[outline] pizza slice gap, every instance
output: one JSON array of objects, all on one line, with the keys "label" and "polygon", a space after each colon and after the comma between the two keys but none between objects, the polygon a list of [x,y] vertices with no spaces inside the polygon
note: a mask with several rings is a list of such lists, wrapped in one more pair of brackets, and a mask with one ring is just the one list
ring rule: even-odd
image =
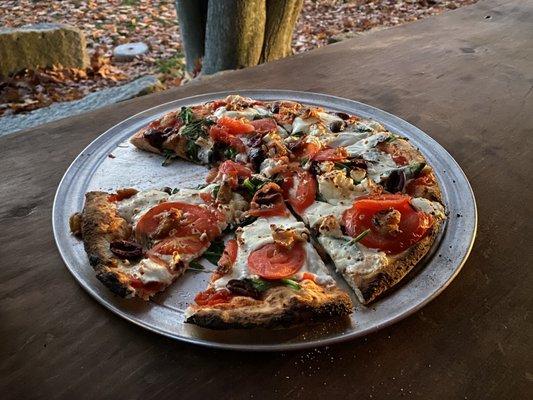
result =
[{"label": "pizza slice gap", "polygon": [[228,241],[222,256],[206,290],[196,295],[194,303],[190,305],[186,312],[187,317],[186,322],[213,329],[220,329],[288,326],[333,318],[345,317],[352,312],[352,304],[349,295],[338,288],[328,269],[311,243],[309,231],[302,222],[297,220],[284,205],[280,187],[270,182],[261,187],[252,200],[248,215],[258,218],[248,225],[237,228],[235,238]]},{"label": "pizza slice gap", "polygon": [[119,190],[115,193],[95,191],[87,193],[83,211],[72,216],[70,220],[71,231],[82,239],[86,252],[99,280],[114,293],[125,298],[137,297],[147,300],[155,294],[164,290],[186,271],[210,246],[229,224],[238,222],[247,205],[238,194],[231,194],[228,204],[214,204],[209,201],[215,185],[208,185],[202,189],[158,190],[137,191],[131,188]]}]

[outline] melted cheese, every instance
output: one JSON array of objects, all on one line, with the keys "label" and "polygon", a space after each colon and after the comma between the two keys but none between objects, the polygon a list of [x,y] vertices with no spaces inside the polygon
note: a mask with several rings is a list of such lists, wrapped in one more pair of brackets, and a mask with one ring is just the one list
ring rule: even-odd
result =
[{"label": "melted cheese", "polygon": [[212,114],[218,118],[224,116],[237,119],[240,118],[245,118],[251,121],[256,117],[265,117],[271,115],[270,111],[263,107],[259,106],[252,106],[254,107],[249,107],[242,110],[237,110],[239,111],[233,110],[229,111],[224,107],[220,107]]},{"label": "melted cheese", "polygon": [[306,209],[301,216],[305,223],[312,228],[317,228],[323,219],[328,216],[334,216],[338,220],[340,220],[344,211],[351,207],[348,205],[332,205],[325,202],[316,201]]},{"label": "melted cheese", "polygon": [[278,172],[275,172],[276,168],[284,165],[285,163],[282,159],[277,160],[269,158],[267,158],[261,163],[260,168],[260,173],[264,176],[268,178],[269,178],[276,174]]},{"label": "melted cheese", "polygon": [[150,259],[146,258],[137,263],[130,265],[122,265],[119,267],[121,272],[123,272],[133,277],[141,280],[145,284],[152,282],[160,282],[167,285],[173,282],[174,276],[168,269],[167,267],[155,262]]},{"label": "melted cheese", "polygon": [[441,203],[431,201],[427,199],[423,198],[412,198],[410,201],[411,205],[417,210],[434,216],[439,219],[446,219],[445,210]]},{"label": "melted cheese", "polygon": [[[296,220],[293,216],[289,217],[281,217],[259,218],[253,223],[238,230],[239,237],[238,242],[239,243],[236,261],[233,266],[231,272],[215,281],[213,286],[217,289],[223,289],[229,281],[233,279],[256,278],[258,277],[251,274],[248,268],[248,258],[251,253],[267,244],[274,243],[274,239],[272,235],[272,229],[279,227],[286,229],[294,229],[298,232],[304,233],[308,233],[304,223]],[[310,242],[305,242],[306,259],[299,273],[310,272],[318,276],[321,281],[330,284],[333,282],[324,263]]]},{"label": "melted cheese", "polygon": [[320,236],[318,240],[333,261],[338,272],[345,274],[362,276],[373,275],[387,265],[388,261],[386,254],[383,252],[370,249],[358,243],[352,243],[350,237],[343,237],[339,238],[327,236]]},{"label": "melted cheese", "polygon": [[161,202],[167,201],[169,195],[165,192],[157,190],[149,190],[147,191],[142,191],[127,199],[125,199],[117,203],[117,209],[120,216],[135,226],[137,222],[144,213]]}]

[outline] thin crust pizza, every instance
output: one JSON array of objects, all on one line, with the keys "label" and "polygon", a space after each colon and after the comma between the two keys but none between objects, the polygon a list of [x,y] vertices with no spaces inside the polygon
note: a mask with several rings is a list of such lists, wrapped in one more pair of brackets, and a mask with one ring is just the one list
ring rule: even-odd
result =
[{"label": "thin crust pizza", "polygon": [[83,212],[72,217],[72,230],[82,236],[86,250],[100,280],[118,295],[147,298],[164,289],[205,253],[216,240],[219,244],[218,266],[207,288],[197,295],[187,311],[187,322],[210,328],[269,327],[348,315],[352,307],[350,296],[339,289],[325,262],[332,262],[335,271],[350,285],[360,303],[368,304],[376,300],[402,280],[430,250],[446,220],[446,213],[435,174],[424,156],[407,139],[389,131],[376,121],[284,100],[266,102],[233,95],[226,98],[169,112],[135,134],[130,140],[138,149],[164,155],[166,164],[177,158],[208,166],[206,181],[202,188],[167,191],[149,191],[121,190],[116,193],[89,192]]}]

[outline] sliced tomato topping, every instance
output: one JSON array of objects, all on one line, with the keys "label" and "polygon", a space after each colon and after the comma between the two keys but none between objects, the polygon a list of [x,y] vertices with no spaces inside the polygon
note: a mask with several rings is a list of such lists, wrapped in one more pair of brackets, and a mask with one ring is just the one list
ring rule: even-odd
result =
[{"label": "sliced tomato topping", "polygon": [[299,159],[304,158],[313,159],[320,150],[320,146],[316,144],[311,142],[310,143],[306,142],[307,143],[303,143],[296,148],[293,152],[295,156]]},{"label": "sliced tomato topping", "polygon": [[314,160],[319,161],[328,161],[337,162],[345,160],[348,156],[347,150],[343,147],[336,148],[326,148],[319,151],[313,158]]},{"label": "sliced tomato topping", "polygon": [[[384,194],[375,196],[369,196],[355,201],[352,207],[344,212],[342,219],[348,235],[355,237],[367,230],[371,230],[359,242],[365,246],[381,250],[389,254],[397,254],[407,249],[421,240],[427,233],[433,222],[431,215],[416,211],[410,204],[410,196],[398,194]],[[382,213],[386,213],[397,210],[400,214],[398,226],[394,231],[386,232],[376,225],[374,217],[378,217]]]},{"label": "sliced tomato topping", "polygon": [[408,160],[405,156],[398,154],[396,155],[392,155],[392,158],[396,164],[400,166],[404,166],[408,164],[409,161]]},{"label": "sliced tomato topping", "polygon": [[264,119],[255,120],[250,122],[250,124],[254,126],[256,132],[259,133],[263,134],[277,130],[277,124],[275,120],[271,118],[262,118]]},{"label": "sliced tomato topping", "polygon": [[312,273],[306,272],[304,272],[301,280],[310,280],[314,282],[316,277],[316,275]]},{"label": "sliced tomato topping", "polygon": [[200,306],[213,306],[218,304],[227,303],[235,296],[228,290],[226,289],[219,290],[215,290],[211,288],[203,292],[198,293],[195,297],[195,302]]},{"label": "sliced tomato topping", "polygon": [[136,289],[142,289],[146,291],[155,292],[157,292],[163,289],[164,285],[163,283],[155,281],[144,283],[139,279],[137,278],[132,278],[130,281],[130,286]]},{"label": "sliced tomato topping", "polygon": [[149,236],[155,232],[161,223],[163,218],[167,219],[166,223],[169,224],[168,233],[174,236],[189,236],[194,235],[201,236],[204,232],[210,240],[220,234],[220,230],[219,223],[224,220],[224,216],[218,211],[197,205],[193,205],[180,202],[166,202],[158,205],[150,209],[141,217],[136,226],[135,232],[138,237]]},{"label": "sliced tomato topping", "polygon": [[214,141],[223,143],[231,147],[235,150],[240,153],[244,152],[246,150],[246,146],[244,144],[241,139],[229,133],[228,129],[225,127],[217,125],[213,125],[210,129],[209,133],[211,137]]},{"label": "sliced tomato topping", "polygon": [[214,100],[211,105],[213,111],[214,111],[219,108],[226,105],[228,103],[224,100]]},{"label": "sliced tomato topping", "polygon": [[309,172],[301,169],[284,178],[283,185],[284,196],[295,211],[299,214],[303,213],[315,200],[317,189],[317,183],[315,177]]},{"label": "sliced tomato topping", "polygon": [[124,189],[120,189],[114,194],[108,196],[108,201],[113,202],[117,202],[129,198],[138,193],[139,192],[135,189],[131,188],[128,188]]},{"label": "sliced tomato topping", "polygon": [[245,121],[223,116],[217,120],[217,125],[226,129],[229,135],[234,135],[247,134],[255,131],[255,126]]},{"label": "sliced tomato topping", "polygon": [[214,200],[212,194],[207,192],[201,192],[199,195],[202,200],[206,203],[212,203]]},{"label": "sliced tomato topping", "polygon": [[247,178],[252,176],[252,171],[247,167],[243,165],[230,160],[227,160],[220,165],[218,169],[218,176],[222,175],[226,175],[226,182],[227,180],[232,188],[237,187],[239,178]]},{"label": "sliced tomato topping", "polygon": [[291,249],[271,243],[264,246],[252,252],[248,258],[248,268],[251,273],[258,275],[262,278],[269,280],[276,280],[290,277],[299,271],[306,259],[306,254],[304,246],[302,242],[298,242]]},{"label": "sliced tomato topping", "polygon": [[406,192],[411,195],[415,195],[417,190],[417,188],[424,187],[428,187],[436,185],[436,182],[433,174],[432,173],[428,173],[428,174],[423,175],[409,181],[406,187]]},{"label": "sliced tomato topping", "polygon": [[158,254],[165,255],[171,255],[175,253],[182,254],[189,254],[191,255],[200,253],[204,249],[208,247],[210,241],[202,240],[197,236],[192,236],[188,236],[170,237],[159,242],[151,248],[148,254],[149,256]]},{"label": "sliced tomato topping", "polygon": [[219,260],[218,265],[221,266],[229,266],[233,265],[237,257],[238,247],[237,241],[234,239],[230,239],[226,244],[224,250],[220,259]]}]

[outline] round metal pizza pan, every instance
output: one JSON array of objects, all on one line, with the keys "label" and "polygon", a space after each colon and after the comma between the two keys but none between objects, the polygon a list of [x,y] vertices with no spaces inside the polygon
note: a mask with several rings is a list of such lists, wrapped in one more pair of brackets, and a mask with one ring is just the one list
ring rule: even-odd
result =
[{"label": "round metal pizza pan", "polygon": [[[477,224],[477,214],[474,196],[467,178],[457,163],[445,149],[421,130],[401,119],[384,111],[356,101],[315,93],[278,90],[234,90],[179,99],[144,111],[127,119],[103,133],[80,153],[66,172],[58,188],[53,207],[53,226],[56,243],[66,266],[82,287],[99,302],[115,313],[131,322],[154,332],[183,341],[212,347],[253,351],[301,349],[332,344],[362,336],[392,324],[417,311],[441,293],[457,275],[468,256],[474,241]],[[382,299],[367,308],[359,304],[345,283],[337,276],[339,285],[352,294],[355,306],[353,314],[344,320],[288,329],[211,331],[184,323],[184,311],[196,292],[205,288],[212,266],[205,261],[206,272],[188,272],[172,286],[149,302],[136,299],[122,299],[112,294],[96,279],[83,249],[83,244],[69,233],[68,217],[83,207],[85,191],[94,190],[112,191],[122,187],[150,188],[173,187],[193,187],[204,180],[207,169],[178,160],[165,167],[161,166],[161,157],[142,152],[132,147],[127,139],[150,121],[173,109],[216,99],[235,93],[263,100],[288,99],[337,111],[351,113],[380,122],[392,132],[408,137],[421,151],[435,170],[449,215],[446,225],[432,250],[415,270],[410,273],[398,287]]]}]

